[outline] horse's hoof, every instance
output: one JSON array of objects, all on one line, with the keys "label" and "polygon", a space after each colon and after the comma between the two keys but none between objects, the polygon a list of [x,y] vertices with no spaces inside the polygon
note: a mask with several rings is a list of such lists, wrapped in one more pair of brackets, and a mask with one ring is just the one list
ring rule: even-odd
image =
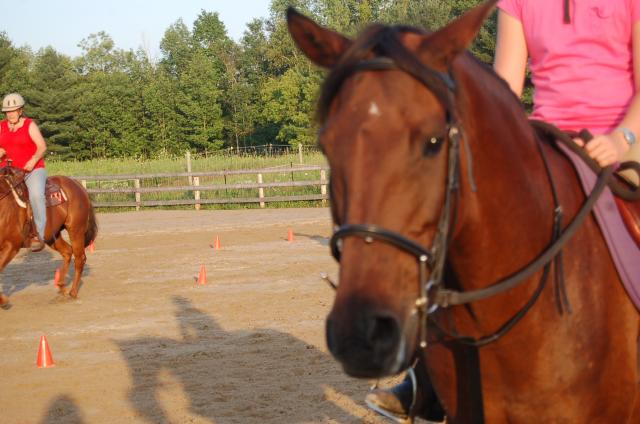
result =
[{"label": "horse's hoof", "polygon": [[0,307],[1,309],[6,310],[10,310],[8,309],[12,308],[12,304],[7,302],[8,303],[3,303]]},{"label": "horse's hoof", "polygon": [[71,291],[70,293],[69,291],[69,296],[74,299],[77,299],[78,297],[78,293],[73,291]]}]

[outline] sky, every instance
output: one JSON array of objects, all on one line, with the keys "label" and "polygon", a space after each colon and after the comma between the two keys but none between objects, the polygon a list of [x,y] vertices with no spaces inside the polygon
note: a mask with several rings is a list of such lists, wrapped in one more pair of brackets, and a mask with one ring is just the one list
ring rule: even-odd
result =
[{"label": "sky", "polygon": [[239,40],[242,36],[247,24],[255,18],[268,17],[271,0],[21,0],[17,2],[11,2],[12,8],[2,7],[0,14],[0,31],[5,31],[15,47],[27,45],[35,51],[47,46],[52,46],[56,51],[73,57],[81,55],[82,51],[77,45],[91,34],[104,31],[114,40],[116,48],[127,50],[142,48],[149,52],[152,58],[159,56],[159,44],[167,28],[181,18],[187,27],[191,29],[193,23],[201,11],[218,12],[221,20],[225,25],[231,38]]}]

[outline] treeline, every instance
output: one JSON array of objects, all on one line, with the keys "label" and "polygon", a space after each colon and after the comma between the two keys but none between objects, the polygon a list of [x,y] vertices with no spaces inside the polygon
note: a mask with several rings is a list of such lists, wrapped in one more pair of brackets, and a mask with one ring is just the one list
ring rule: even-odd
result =
[{"label": "treeline", "polygon": [[[0,32],[0,93],[21,92],[27,100],[27,115],[37,120],[49,145],[49,154],[61,159],[78,159],[132,156],[145,158],[182,153],[187,149],[197,152],[273,144],[315,144],[314,106],[323,74],[297,51],[286,30],[285,11],[290,4],[329,27],[354,35],[372,21],[409,24],[430,28],[437,28],[476,4],[478,0],[272,0],[268,18],[254,20],[248,24],[241,41],[231,39],[217,13],[203,10],[190,27],[179,20],[166,29],[160,44],[160,58],[152,59],[144,50],[128,51],[117,48],[109,35],[103,32],[91,34],[79,44],[83,54],[72,59],[49,46],[34,53],[27,47],[16,48],[5,33]],[[494,50],[495,16],[484,28],[472,50],[483,60],[490,62]]]}]

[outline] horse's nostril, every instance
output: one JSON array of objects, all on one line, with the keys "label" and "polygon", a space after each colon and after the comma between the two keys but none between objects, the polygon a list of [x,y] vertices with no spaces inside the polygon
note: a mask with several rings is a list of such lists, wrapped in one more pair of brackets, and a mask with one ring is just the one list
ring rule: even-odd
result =
[{"label": "horse's nostril", "polygon": [[378,346],[391,344],[392,346],[398,338],[398,326],[397,322],[394,318],[387,316],[377,316],[370,319],[367,335],[367,342],[372,346]]}]

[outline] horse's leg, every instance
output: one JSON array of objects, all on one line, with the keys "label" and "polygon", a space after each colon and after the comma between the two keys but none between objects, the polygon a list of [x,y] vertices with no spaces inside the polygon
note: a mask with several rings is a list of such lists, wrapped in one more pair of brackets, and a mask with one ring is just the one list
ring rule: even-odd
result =
[{"label": "horse's leg", "polygon": [[[2,271],[5,267],[15,256],[18,252],[20,248],[20,244],[16,245],[12,244],[10,241],[6,240],[0,248],[0,271]],[[0,307],[8,305],[9,301],[8,297],[0,291]]]},{"label": "horse's leg", "polygon": [[63,239],[61,235],[57,236],[54,243],[52,246],[55,250],[59,252],[63,259],[63,263],[62,268],[60,271],[60,279],[57,284],[60,294],[65,295],[66,293],[65,283],[72,255],[72,249],[70,245]]},{"label": "horse's leg", "polygon": [[71,244],[74,258],[74,263],[75,273],[71,289],[69,295],[74,298],[77,298],[78,294],[80,280],[82,276],[83,271],[86,260],[84,241],[84,231],[78,233],[67,228],[71,240]]}]

